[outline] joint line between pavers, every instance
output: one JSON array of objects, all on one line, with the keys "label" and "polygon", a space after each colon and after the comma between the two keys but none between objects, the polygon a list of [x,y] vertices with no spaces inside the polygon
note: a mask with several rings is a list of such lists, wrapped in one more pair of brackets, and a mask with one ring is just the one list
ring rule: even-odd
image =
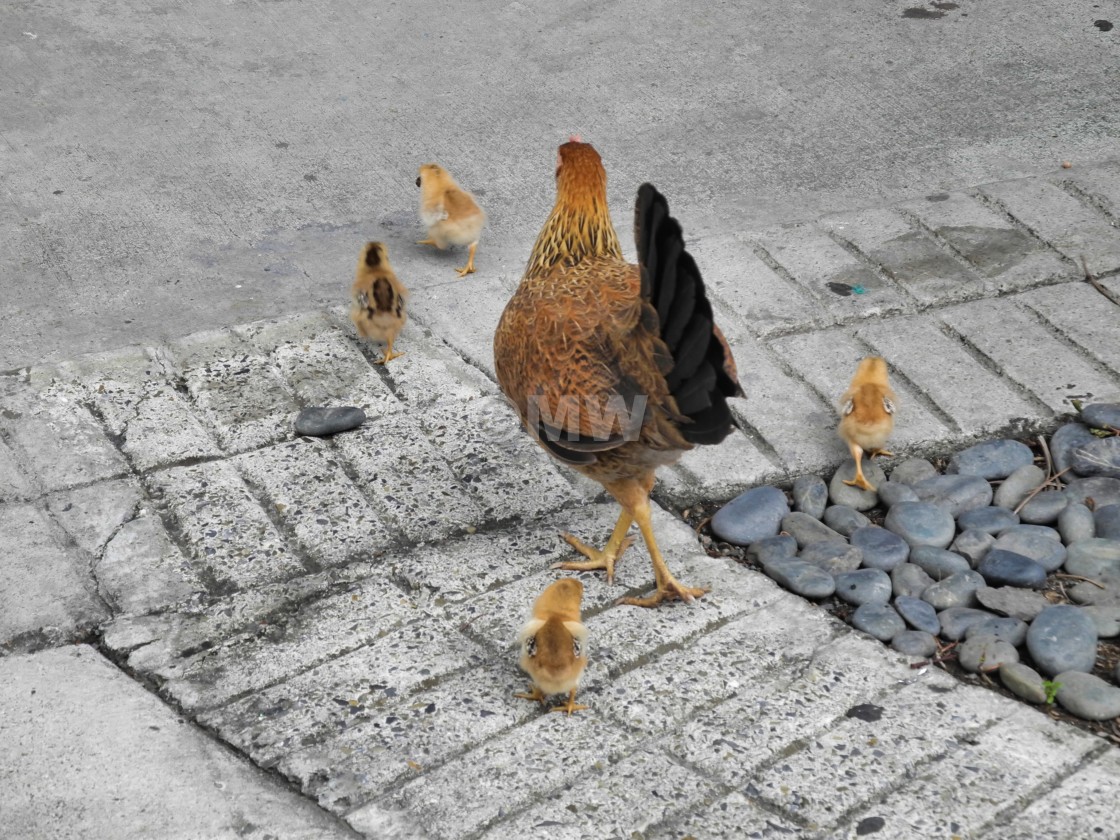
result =
[{"label": "joint line between pavers", "polygon": [[1028,224],[1011,213],[1009,209],[999,199],[984,192],[982,187],[978,187],[967,193],[972,198],[1007,221],[1016,229],[1028,235],[1067,265],[1077,265],[1074,261],[1063,253],[1048,240]]},{"label": "joint line between pavers", "polygon": [[[764,246],[750,238],[745,238],[745,242],[757,258],[782,278],[801,291],[809,300],[824,304],[828,302],[825,297],[809,285],[798,280],[796,275],[779,262]],[[826,309],[826,314],[832,319],[833,323],[841,322]]]},{"label": "joint line between pavers", "polygon": [[889,268],[862,251],[857,245],[830,228],[814,223],[816,227],[840,247],[850,254],[881,278],[907,302],[906,312],[916,312],[922,310],[922,302],[903,284],[897,280]]},{"label": "joint line between pavers", "polygon": [[1042,313],[1032,308],[1029,303],[1016,296],[1011,299],[1012,304],[1027,317],[1036,323],[1038,327],[1051,335],[1054,339],[1077,355],[1096,372],[1105,378],[1120,383],[1120,371],[1115,370],[1099,360],[1086,348],[1080,344],[1056,325],[1047,320]]},{"label": "joint line between pavers", "polygon": [[[398,391],[396,383],[386,370],[386,365],[377,362],[373,342],[367,341],[354,337],[347,328],[348,320],[344,320],[342,315],[328,309],[323,311],[330,322],[336,326],[346,341],[354,345],[367,364],[379,378],[393,397],[403,404],[404,401]],[[409,311],[408,316],[409,320],[416,321],[414,315]],[[301,406],[306,404],[301,402]]]},{"label": "joint line between pavers", "polygon": [[1063,178],[1055,181],[1054,185],[1079,202],[1094,209],[1104,216],[1105,220],[1114,227],[1120,227],[1120,220],[1114,212],[1108,200],[1089,191],[1079,183]]}]

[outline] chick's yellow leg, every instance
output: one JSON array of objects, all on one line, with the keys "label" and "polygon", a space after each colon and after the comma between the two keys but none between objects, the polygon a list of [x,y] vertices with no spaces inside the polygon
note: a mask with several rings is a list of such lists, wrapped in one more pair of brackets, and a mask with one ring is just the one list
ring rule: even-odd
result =
[{"label": "chick's yellow leg", "polygon": [[574,711],[585,710],[590,709],[587,705],[575,703],[576,688],[570,691],[567,703],[552,707],[549,712],[566,712],[569,718]]},{"label": "chick's yellow leg", "polygon": [[546,701],[546,697],[537,686],[533,685],[531,693],[518,692],[514,694],[514,698],[524,699],[532,701],[536,701],[545,706]]},{"label": "chick's yellow leg", "polygon": [[589,559],[585,561],[567,561],[554,564],[551,568],[577,571],[606,570],[608,584],[613,584],[615,563],[632,543],[633,539],[626,535],[633,520],[629,513],[624,508],[618,519],[606,546],[601,550],[588,545],[571,534],[565,533],[561,535],[566,542]]},{"label": "chick's yellow leg", "polygon": [[853,480],[842,480],[845,485],[861,487],[861,489],[873,491],[876,489],[866,478],[863,474],[861,461],[862,459],[863,451],[861,447],[854,443],[849,443],[850,451],[855,463],[856,473]]},{"label": "chick's yellow leg", "polygon": [[869,452],[868,455],[869,458],[880,457],[878,456],[888,457],[893,456],[894,453],[890,451],[881,449],[876,449]]},{"label": "chick's yellow leg", "polygon": [[416,244],[423,245],[430,245],[434,246],[439,247],[435,240],[429,237],[425,239],[416,241]]},{"label": "chick's yellow leg", "polygon": [[467,265],[464,267],[456,269],[460,278],[475,272],[474,263],[474,259],[477,246],[477,241],[469,245],[469,253]]},{"label": "chick's yellow leg", "polygon": [[403,351],[394,353],[393,348],[393,339],[391,338],[387,340],[387,348],[383,355],[382,359],[377,361],[378,364],[385,364],[393,359],[404,355]]}]

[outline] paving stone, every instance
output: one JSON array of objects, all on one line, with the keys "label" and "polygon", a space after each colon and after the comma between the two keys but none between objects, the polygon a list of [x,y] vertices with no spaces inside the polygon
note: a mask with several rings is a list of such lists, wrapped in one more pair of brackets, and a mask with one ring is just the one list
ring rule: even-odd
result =
[{"label": "paving stone", "polygon": [[1075,772],[1046,789],[1020,812],[1011,817],[1009,823],[1000,827],[1001,836],[1006,840],[1036,840],[1040,826],[1052,826],[1072,837],[1107,837],[1107,833],[1115,828],[1114,806],[1120,793],[1120,752],[1114,749],[1104,751]]},{"label": "paving stone", "polygon": [[1039,179],[1023,179],[986,185],[982,188],[985,195],[995,199],[1014,217],[1024,224],[1037,236],[1076,263],[1083,257],[1087,258],[1090,269],[1097,273],[1108,273],[1120,267],[1120,233],[1099,210],[1075,198],[1055,185]]},{"label": "paving stone", "polygon": [[[674,467],[658,472],[658,482],[654,492],[659,499],[664,498],[677,507],[684,507],[700,501],[731,498],[749,487],[767,483],[784,476],[749,438],[738,430],[734,430],[719,445],[700,445],[684,453]],[[681,479],[675,483],[671,482],[671,476],[674,472]],[[572,477],[579,477],[577,473],[567,470]],[[600,492],[599,485],[595,484],[595,491]]]},{"label": "paving stone", "polygon": [[[1031,709],[1001,701],[1003,719],[993,726],[954,743],[943,759],[934,762],[881,801],[860,807],[847,821],[854,826],[865,816],[884,815],[884,836],[905,840],[934,837],[975,836],[993,820],[992,802],[1006,802],[1009,791],[1033,790],[1073,770],[1100,743],[1090,735],[1062,726]],[[855,836],[852,831],[842,836]]]},{"label": "paving stone", "polygon": [[0,439],[0,502],[28,500],[37,495],[34,485],[24,475],[17,463],[14,452]]},{"label": "paving stone", "polygon": [[1115,341],[1115,317],[1113,309],[1107,306],[1101,295],[1087,283],[1071,283],[1033,290],[1018,297],[1017,301],[1026,305],[1039,314],[1063,335],[1111,371],[1120,370],[1120,343]]},{"label": "paving stone", "polygon": [[977,277],[970,274],[926,233],[913,227],[897,212],[887,209],[871,209],[825,217],[819,222],[856,247],[882,267],[904,292],[924,305],[976,298],[984,288]]},{"label": "paving stone", "polygon": [[1011,224],[1003,215],[992,210],[973,197],[958,192],[937,195],[937,200],[923,199],[901,204],[901,208],[914,214],[975,268],[984,280],[985,289],[990,293],[1005,293],[1074,274],[1069,265],[1043,243]]},{"label": "paving stone", "polygon": [[206,586],[177,545],[172,541],[159,517],[145,508],[134,518],[121,525],[106,545],[99,559],[95,561],[94,570],[101,595],[118,610],[127,614],[139,615],[161,609],[207,592]]},{"label": "paving stone", "polygon": [[694,807],[689,814],[656,828],[647,830],[643,836],[648,840],[680,840],[685,837],[727,838],[777,838],[796,835],[801,828],[795,823],[787,820],[760,806],[752,799],[737,791],[733,792],[706,807]]},{"label": "paving stone", "polygon": [[132,478],[104,482],[55,494],[49,498],[47,504],[52,514],[74,540],[79,547],[92,555],[99,555],[110,538],[126,521],[130,520],[142,502],[143,493],[138,483]]},{"label": "paving stone", "polygon": [[220,588],[241,588],[287,578],[306,570],[303,564],[289,551],[277,530],[248,490],[230,462],[214,461],[191,466],[175,467],[151,473],[150,480],[154,491],[166,504],[192,553],[191,564],[202,579]]}]

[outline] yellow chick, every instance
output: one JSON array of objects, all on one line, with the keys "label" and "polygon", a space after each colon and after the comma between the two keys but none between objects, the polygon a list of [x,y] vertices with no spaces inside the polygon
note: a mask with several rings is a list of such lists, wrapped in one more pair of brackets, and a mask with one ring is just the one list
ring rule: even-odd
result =
[{"label": "yellow chick", "polygon": [[351,317],[359,334],[368,339],[386,342],[387,348],[378,364],[383,364],[404,354],[393,350],[393,343],[406,322],[405,302],[408,295],[407,290],[396,276],[388,260],[386,246],[379,242],[368,242],[363,248],[357,267],[355,280],[352,287]]},{"label": "yellow chick", "polygon": [[866,450],[869,457],[893,454],[882,448],[893,430],[896,396],[888,383],[888,372],[885,360],[878,356],[864,358],[860,363],[848,389],[840,399],[841,419],[838,430],[840,435],[847,443],[855,463],[856,471],[854,480],[844,480],[845,484],[868,490],[876,490],[862,473],[861,457]]},{"label": "yellow chick", "polygon": [[421,190],[419,211],[421,220],[427,228],[429,237],[416,243],[432,245],[442,250],[451,245],[469,246],[468,265],[456,269],[460,277],[475,272],[474,259],[481,231],[487,217],[471,193],[462,189],[445,169],[434,163],[428,163],[420,166],[416,184]]},{"label": "yellow chick", "polygon": [[588,709],[585,705],[575,703],[578,682],[587,664],[587,630],[580,620],[580,607],[583,591],[583,584],[575,578],[564,578],[549,585],[538,598],[533,606],[533,617],[522,629],[519,635],[520,651],[520,667],[530,676],[533,690],[529,693],[517,693],[515,697],[546,703],[547,696],[568,692],[568,702],[554,707],[549,711],[566,711],[569,717],[574,711]]}]

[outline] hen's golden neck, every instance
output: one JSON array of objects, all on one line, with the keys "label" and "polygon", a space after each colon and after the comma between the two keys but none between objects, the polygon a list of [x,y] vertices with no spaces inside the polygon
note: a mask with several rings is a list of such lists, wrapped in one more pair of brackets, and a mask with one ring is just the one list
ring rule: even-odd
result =
[{"label": "hen's golden neck", "polygon": [[610,218],[606,197],[606,175],[600,164],[596,167],[575,166],[567,162],[558,172],[556,204],[536,240],[524,277],[530,279],[547,273],[559,265],[574,265],[584,259],[595,257],[610,257],[621,260],[622,254],[618,238]]}]

